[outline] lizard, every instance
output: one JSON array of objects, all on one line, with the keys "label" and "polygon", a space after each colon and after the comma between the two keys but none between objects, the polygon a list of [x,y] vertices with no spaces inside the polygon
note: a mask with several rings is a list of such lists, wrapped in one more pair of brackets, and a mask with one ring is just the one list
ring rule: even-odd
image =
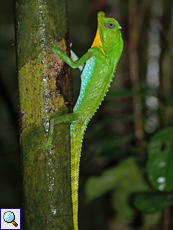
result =
[{"label": "lizard", "polygon": [[[105,96],[109,88],[114,76],[115,71],[123,49],[123,43],[122,36],[120,31],[121,27],[115,19],[106,17],[104,12],[99,12],[97,15],[98,25],[96,33],[95,38],[91,46],[88,50],[80,59],[72,52],[73,60],[60,50],[60,48],[56,46],[52,46],[52,51],[59,55],[65,62],[73,68],[79,68],[82,70],[81,79],[81,86],[79,96],[75,105],[73,109],[73,113],[66,114],[59,117],[50,119],[49,132],[47,143],[43,144],[41,148],[50,148],[53,140],[53,135],[54,125],[59,123],[66,122],[71,123],[70,127],[71,145],[71,183],[72,197],[73,219],[74,230],[78,230],[78,204],[79,170],[82,143],[85,131],[89,122],[99,107]],[[81,65],[85,64],[84,67]]]}]

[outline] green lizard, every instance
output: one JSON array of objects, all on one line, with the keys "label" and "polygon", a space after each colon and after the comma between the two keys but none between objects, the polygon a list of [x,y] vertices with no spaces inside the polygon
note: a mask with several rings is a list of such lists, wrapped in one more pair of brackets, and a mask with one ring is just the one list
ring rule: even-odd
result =
[{"label": "green lizard", "polygon": [[[99,107],[107,92],[112,80],[114,76],[115,71],[122,52],[123,46],[123,42],[120,30],[121,28],[117,21],[115,19],[106,17],[104,12],[99,12],[97,18],[98,16],[98,26],[95,38],[91,47],[88,51],[84,56],[78,60],[77,56],[72,52],[73,60],[71,59],[65,54],[57,47],[53,46],[52,50],[56,53],[69,65],[73,68],[78,68],[82,69],[82,65],[85,63],[81,76],[81,87],[79,96],[73,110],[73,113],[50,119],[50,123],[49,134],[47,143],[42,145],[41,148],[50,148],[52,143],[54,125],[63,122],[70,122],[71,124],[70,130],[71,138],[71,182],[72,194],[73,214],[73,218],[74,230],[78,230],[78,192],[79,172],[79,168],[81,152],[82,142],[85,131],[90,120],[95,113]],[[76,61],[72,61],[75,59]]]}]

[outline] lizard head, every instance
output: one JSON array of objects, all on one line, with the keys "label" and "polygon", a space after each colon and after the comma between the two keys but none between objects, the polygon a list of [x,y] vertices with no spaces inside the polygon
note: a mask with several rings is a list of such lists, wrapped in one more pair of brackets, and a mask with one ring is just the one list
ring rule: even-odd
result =
[{"label": "lizard head", "polygon": [[99,12],[97,16],[98,18],[98,27],[100,38],[102,45],[104,51],[104,48],[110,48],[116,45],[119,39],[121,40],[121,33],[120,31],[121,27],[117,21],[115,19],[111,18],[105,17],[105,13],[103,12]]}]

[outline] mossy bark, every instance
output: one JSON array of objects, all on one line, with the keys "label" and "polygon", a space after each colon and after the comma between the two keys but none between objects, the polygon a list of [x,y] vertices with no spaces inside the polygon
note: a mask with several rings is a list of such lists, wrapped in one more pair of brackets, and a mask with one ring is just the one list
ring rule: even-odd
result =
[{"label": "mossy bark", "polygon": [[60,230],[73,229],[72,218],[70,179],[70,147],[69,124],[62,124],[55,126],[55,131],[54,140],[50,149],[41,150],[36,147],[47,141],[50,116],[59,116],[67,113],[72,110],[72,82],[69,68],[66,65],[58,56],[51,51],[50,45],[61,45],[61,48],[68,54],[70,49],[66,49],[68,42],[68,28],[66,8],[66,0],[15,0],[15,16],[17,53],[19,86],[20,118],[20,135],[23,169],[24,202],[25,224],[25,229],[29,230],[52,229]]}]

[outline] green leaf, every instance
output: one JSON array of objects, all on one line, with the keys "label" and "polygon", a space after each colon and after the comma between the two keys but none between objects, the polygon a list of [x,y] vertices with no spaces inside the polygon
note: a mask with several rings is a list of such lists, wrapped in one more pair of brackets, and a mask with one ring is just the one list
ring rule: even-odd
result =
[{"label": "green leaf", "polygon": [[132,157],[129,157],[123,161],[117,166],[110,168],[106,170],[98,177],[90,177],[87,181],[85,187],[85,191],[88,202],[108,192],[120,189],[122,195],[122,191],[124,191],[126,195],[134,192],[145,191],[149,189],[143,178],[143,177],[136,163],[136,159]]},{"label": "green leaf", "polygon": [[147,166],[148,174],[148,178],[150,182],[154,189],[162,191],[169,191],[173,189],[173,128],[165,128],[154,135],[151,139],[148,148],[148,159]]},{"label": "green leaf", "polygon": [[173,193],[155,192],[146,192],[138,194],[137,194],[133,200],[135,207],[145,214],[147,214],[157,212],[162,210],[167,207],[173,203]]}]

